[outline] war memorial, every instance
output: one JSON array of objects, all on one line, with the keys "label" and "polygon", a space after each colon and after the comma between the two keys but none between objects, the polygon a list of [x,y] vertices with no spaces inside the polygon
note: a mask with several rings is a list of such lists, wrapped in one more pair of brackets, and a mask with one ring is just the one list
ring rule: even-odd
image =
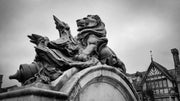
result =
[{"label": "war memorial", "polygon": [[107,45],[108,41],[106,36],[106,32],[105,25],[101,19],[98,15],[88,15],[85,17],[76,21],[78,34],[74,38],[71,34],[70,28],[68,24],[60,20],[55,16],[53,16],[59,35],[56,40],[51,41],[48,37],[35,34],[28,35],[30,42],[35,45],[35,50],[36,54],[34,59],[31,64],[20,64],[19,69],[16,73],[10,76],[9,78],[18,80],[21,84],[21,87],[14,87],[10,89],[6,92],[0,93],[0,100],[5,101],[140,101],[136,91],[132,85],[127,78],[125,65]]}]

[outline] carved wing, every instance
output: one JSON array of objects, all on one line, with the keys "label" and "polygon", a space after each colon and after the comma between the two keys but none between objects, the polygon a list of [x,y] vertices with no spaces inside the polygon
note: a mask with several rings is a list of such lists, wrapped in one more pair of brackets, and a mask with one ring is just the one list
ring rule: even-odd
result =
[{"label": "carved wing", "polygon": [[56,28],[59,32],[59,36],[60,38],[56,41],[59,41],[59,43],[67,42],[67,41],[71,42],[76,43],[74,39],[71,34],[70,28],[68,24],[64,22],[59,20],[56,16],[53,15],[54,20],[56,25]]}]

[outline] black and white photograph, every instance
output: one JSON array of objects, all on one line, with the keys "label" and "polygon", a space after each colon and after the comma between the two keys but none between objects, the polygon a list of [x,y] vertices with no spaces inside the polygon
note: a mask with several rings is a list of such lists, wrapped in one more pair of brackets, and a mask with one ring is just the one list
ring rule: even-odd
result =
[{"label": "black and white photograph", "polygon": [[179,58],[180,44],[180,0],[0,0],[0,101],[180,101],[180,62]]}]

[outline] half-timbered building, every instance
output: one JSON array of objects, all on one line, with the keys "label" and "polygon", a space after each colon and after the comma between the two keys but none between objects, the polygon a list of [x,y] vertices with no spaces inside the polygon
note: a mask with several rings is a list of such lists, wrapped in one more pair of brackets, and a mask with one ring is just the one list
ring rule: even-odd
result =
[{"label": "half-timbered building", "polygon": [[151,58],[151,62],[147,70],[148,71],[138,72],[137,72],[133,74],[127,74],[131,83],[133,84],[138,93],[141,100],[144,101],[180,101],[179,96],[180,98],[180,68],[179,53],[177,49],[172,49],[171,51],[173,55],[174,64],[175,68],[173,69],[168,70],[163,66],[155,61]]},{"label": "half-timbered building", "polygon": [[143,101],[178,101],[178,94],[177,87],[175,79],[175,77],[169,73],[167,69],[158,63],[154,61],[152,61],[145,75],[142,80],[140,85],[142,88],[142,93],[141,93],[143,97],[142,96]]}]

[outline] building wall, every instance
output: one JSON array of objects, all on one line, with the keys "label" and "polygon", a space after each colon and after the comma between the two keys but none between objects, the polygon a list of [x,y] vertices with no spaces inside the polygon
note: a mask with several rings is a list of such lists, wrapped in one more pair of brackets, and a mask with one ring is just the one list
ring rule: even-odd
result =
[{"label": "building wall", "polygon": [[158,74],[154,75],[149,75],[143,85],[141,86],[139,82],[137,86],[137,81],[134,80],[137,80],[141,77],[137,76],[134,76],[133,74],[133,79],[132,81],[131,79],[132,83],[136,89],[141,100],[144,101],[179,101],[178,98],[178,94],[176,90],[177,89],[176,82],[174,81],[169,80],[166,76]]}]

